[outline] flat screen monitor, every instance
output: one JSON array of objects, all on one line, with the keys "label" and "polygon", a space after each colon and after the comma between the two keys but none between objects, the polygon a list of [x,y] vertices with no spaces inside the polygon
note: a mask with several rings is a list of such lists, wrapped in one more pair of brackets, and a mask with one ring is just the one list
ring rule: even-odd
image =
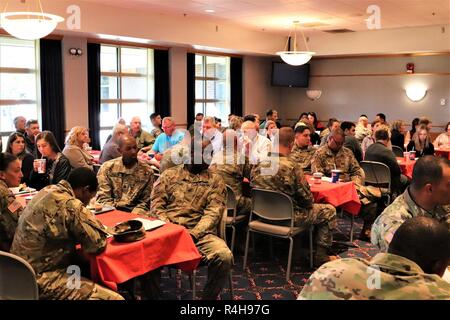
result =
[{"label": "flat screen monitor", "polygon": [[272,75],[272,86],[289,87],[300,87],[307,88],[309,85],[309,81],[310,65],[308,64],[297,66],[288,65],[288,64],[280,62],[273,62]]}]

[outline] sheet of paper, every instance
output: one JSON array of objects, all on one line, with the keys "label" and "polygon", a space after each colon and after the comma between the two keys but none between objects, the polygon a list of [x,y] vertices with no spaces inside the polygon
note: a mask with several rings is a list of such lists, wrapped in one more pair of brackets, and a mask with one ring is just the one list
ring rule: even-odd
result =
[{"label": "sheet of paper", "polygon": [[137,219],[132,219],[135,220],[140,221],[142,222],[145,229],[147,231],[155,229],[165,224],[165,222],[160,220],[151,220],[140,218],[135,218]]},{"label": "sheet of paper", "polygon": [[322,177],[322,181],[326,181],[331,183],[332,182],[332,178],[330,177]]}]

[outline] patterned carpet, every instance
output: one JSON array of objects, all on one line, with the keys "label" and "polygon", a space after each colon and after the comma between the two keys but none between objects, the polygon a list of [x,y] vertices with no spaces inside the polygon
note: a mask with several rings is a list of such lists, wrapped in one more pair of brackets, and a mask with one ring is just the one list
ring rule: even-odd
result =
[{"label": "patterned carpet", "polygon": [[[253,253],[251,242],[246,270],[243,270],[243,263],[245,236],[245,230],[237,231],[238,235],[236,240],[237,246],[235,250],[235,263],[233,270],[234,300],[291,300],[295,299],[312,272],[307,261],[308,251],[307,247],[308,243],[307,239],[300,239],[294,243],[294,253],[290,281],[286,282],[285,276],[286,272],[288,249],[289,244],[287,240],[273,238],[273,258],[270,253],[270,238],[256,235],[255,240],[256,253]],[[356,240],[349,246],[342,243],[349,240],[350,218],[346,216],[338,219],[338,227],[334,236],[333,250],[342,258],[349,257],[356,257],[369,258],[378,253],[378,249],[367,242]],[[192,299],[192,292],[188,275],[179,271],[173,270],[169,273],[168,269],[164,268],[162,272],[161,287],[163,300],[187,300]],[[206,281],[207,268],[202,266],[197,275],[197,299]],[[358,236],[363,222],[355,218],[355,224],[354,239]],[[221,295],[221,299],[230,300],[228,283]]]}]

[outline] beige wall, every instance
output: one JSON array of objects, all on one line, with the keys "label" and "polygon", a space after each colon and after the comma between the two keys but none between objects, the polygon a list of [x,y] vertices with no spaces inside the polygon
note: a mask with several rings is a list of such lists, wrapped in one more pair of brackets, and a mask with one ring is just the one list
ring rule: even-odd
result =
[{"label": "beige wall", "polygon": [[[441,56],[364,58],[352,59],[332,59],[316,60],[312,62],[311,69],[310,89],[322,89],[322,97],[316,101],[310,101],[306,96],[306,89],[300,88],[283,88],[281,98],[281,112],[283,117],[292,119],[297,118],[302,111],[313,111],[317,112],[321,120],[326,120],[330,117],[336,117],[343,120],[356,121],[363,112],[373,119],[377,113],[382,112],[388,116],[388,120],[401,119],[410,123],[415,116],[428,116],[435,125],[443,125],[450,120],[450,75],[411,75],[377,76],[313,77],[317,75],[386,74],[406,73],[406,64],[410,62],[415,63],[417,73],[450,73],[450,55]],[[428,93],[421,102],[412,102],[406,97],[405,87],[412,83],[421,83],[428,87]],[[446,99],[446,106],[440,106],[440,99]]]},{"label": "beige wall", "polygon": [[243,114],[259,113],[263,117],[266,109],[270,108],[275,109],[279,109],[281,104],[281,88],[271,87],[271,78],[272,58],[246,56],[244,57],[243,70],[244,77],[243,100]]},{"label": "beige wall", "polygon": [[[87,42],[86,38],[74,37],[64,37],[62,44],[64,91],[66,123],[65,126],[67,130],[77,125],[88,127],[88,110],[87,57]],[[82,56],[73,56],[69,54],[69,48],[80,48],[84,51]]]},{"label": "beige wall", "polygon": [[169,63],[170,67],[170,77],[171,99],[171,114],[174,118],[177,124],[181,125],[186,126],[187,120],[187,72],[187,63],[186,56],[187,52],[186,48],[175,47],[170,49],[170,59]]}]

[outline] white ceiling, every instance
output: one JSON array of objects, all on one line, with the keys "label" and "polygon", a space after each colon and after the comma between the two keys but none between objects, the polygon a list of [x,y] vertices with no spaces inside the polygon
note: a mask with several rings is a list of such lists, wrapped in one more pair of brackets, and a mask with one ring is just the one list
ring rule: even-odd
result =
[{"label": "white ceiling", "polygon": [[[251,28],[268,32],[285,33],[295,20],[308,24],[307,32],[319,31],[345,28],[356,31],[367,30],[366,20],[370,15],[366,12],[369,5],[378,5],[381,10],[381,29],[446,24],[450,24],[450,0],[86,0],[86,1],[127,8],[137,8],[164,14],[185,14],[206,20],[219,22],[225,20]],[[206,13],[205,9],[214,9],[215,13]]]}]

